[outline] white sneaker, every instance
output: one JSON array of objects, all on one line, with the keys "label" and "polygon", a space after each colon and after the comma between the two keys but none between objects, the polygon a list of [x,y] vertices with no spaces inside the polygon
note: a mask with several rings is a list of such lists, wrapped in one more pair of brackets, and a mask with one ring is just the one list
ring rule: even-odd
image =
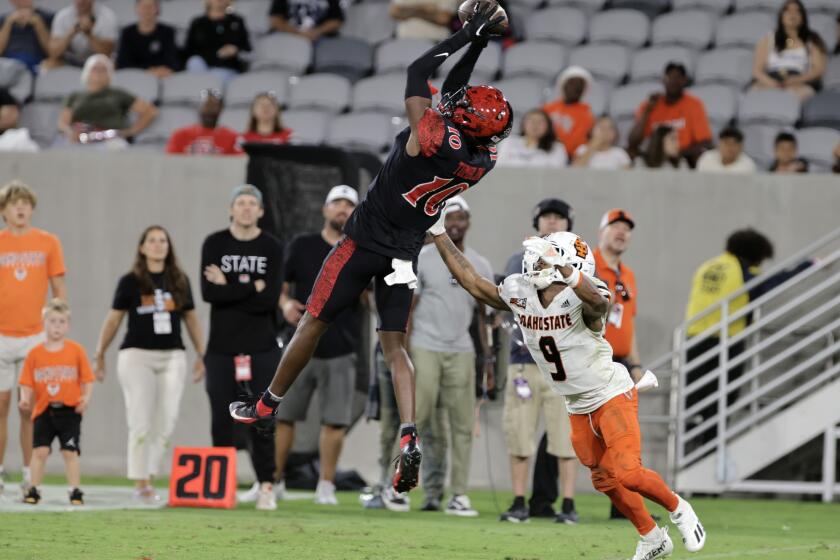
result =
[{"label": "white sneaker", "polygon": [[282,501],[287,499],[287,494],[286,490],[285,481],[281,481],[274,484],[274,494],[277,501]]},{"label": "white sneaker", "polygon": [[704,547],[706,536],[705,530],[698,517],[689,503],[681,497],[677,496],[679,502],[676,510],[670,514],[670,519],[677,527],[681,533],[683,542],[687,551],[692,552],[696,552],[700,550]]},{"label": "white sneaker", "polygon": [[390,484],[383,491],[381,495],[383,503],[388,510],[402,513],[409,512],[410,508],[410,499],[407,493],[397,493]]},{"label": "white sneaker", "polygon": [[0,494],[2,494],[4,490],[6,480],[7,476],[4,467],[0,466]]},{"label": "white sneaker", "polygon": [[244,503],[249,503],[256,502],[258,498],[260,490],[260,482],[255,482],[249,490],[244,492],[240,493],[237,498],[239,502]]},{"label": "white sneaker", "polygon": [[673,544],[668,534],[667,527],[657,527],[648,535],[641,538],[637,545],[633,560],[651,560],[668,557],[673,551]]},{"label": "white sneaker", "polygon": [[319,505],[338,505],[338,501],[335,494],[336,487],[331,481],[323,480],[319,480],[316,487],[316,493],[314,502]]},{"label": "white sneaker", "polygon": [[265,510],[269,511],[278,509],[273,488],[271,489],[265,489],[259,488],[255,506],[257,510]]},{"label": "white sneaker", "polygon": [[471,503],[469,499],[466,495],[454,495],[450,500],[447,506],[444,510],[445,514],[466,517],[478,517],[478,512],[471,507]]}]

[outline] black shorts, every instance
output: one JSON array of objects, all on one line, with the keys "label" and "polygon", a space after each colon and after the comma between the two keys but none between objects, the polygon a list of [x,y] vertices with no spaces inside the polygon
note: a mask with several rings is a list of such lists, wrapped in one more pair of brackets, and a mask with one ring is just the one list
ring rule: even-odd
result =
[{"label": "black shorts", "polygon": [[73,451],[80,455],[80,428],[82,416],[74,411],[74,407],[63,406],[57,407],[50,406],[33,421],[34,427],[33,447],[51,447],[53,440],[58,437],[61,450]]},{"label": "black shorts", "polygon": [[[378,331],[406,331],[414,291],[405,284],[387,285],[384,278],[393,271],[391,258],[360,247],[349,237],[345,237],[326,257],[307,302],[307,310],[309,314],[328,323],[332,322],[340,312],[356,303],[366,288],[374,281],[375,301],[379,319]],[[417,269],[416,258],[412,266],[416,275]]]}]

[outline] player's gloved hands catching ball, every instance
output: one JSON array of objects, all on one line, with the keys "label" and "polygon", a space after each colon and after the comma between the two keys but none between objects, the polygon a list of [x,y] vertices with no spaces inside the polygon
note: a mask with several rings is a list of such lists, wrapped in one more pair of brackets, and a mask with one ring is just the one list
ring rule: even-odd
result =
[{"label": "player's gloved hands catching ball", "polygon": [[436,237],[442,235],[446,232],[445,221],[444,207],[440,208],[438,220],[426,231],[433,237]]},{"label": "player's gloved hands catching ball", "polygon": [[494,0],[467,0],[459,6],[458,13],[464,29],[468,34],[471,41],[482,39],[486,41],[486,37],[502,35],[508,26],[508,18],[503,8]]}]

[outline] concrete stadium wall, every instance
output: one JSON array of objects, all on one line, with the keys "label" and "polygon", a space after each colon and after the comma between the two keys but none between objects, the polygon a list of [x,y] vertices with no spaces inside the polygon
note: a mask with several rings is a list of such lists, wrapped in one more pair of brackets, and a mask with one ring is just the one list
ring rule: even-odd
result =
[{"label": "concrete stadium wall", "polygon": [[[643,360],[652,360],[668,347],[672,330],[682,319],[692,274],[698,263],[720,252],[730,230],[753,225],[774,239],[779,259],[838,226],[837,211],[840,206],[840,183],[836,176],[772,176],[730,177],[722,175],[640,171],[622,172],[520,170],[507,168],[494,171],[467,198],[474,211],[468,243],[485,255],[499,272],[522,239],[531,232],[531,209],[539,199],[551,196],[564,198],[576,208],[575,229],[593,245],[597,243],[597,225],[604,210],[620,206],[634,214],[638,224],[626,260],[636,271],[639,287],[638,336]],[[73,308],[73,336],[92,352],[118,277],[129,268],[140,231],[154,222],[169,228],[179,257],[198,291],[200,245],[207,233],[226,227],[230,188],[244,179],[246,158],[177,158],[145,153],[113,153],[50,152],[38,155],[0,155],[0,184],[16,177],[28,182],[40,196],[34,223],[59,235],[64,246],[70,302]],[[124,474],[126,429],[123,402],[114,370],[117,342],[108,354],[109,377],[104,384],[97,384],[92,405],[83,425],[83,473]],[[487,423],[475,445],[472,484],[486,488],[492,482],[499,487],[509,487],[506,455],[501,430],[501,405],[497,402],[487,406]],[[186,390],[174,444],[200,445],[209,444],[209,413],[203,387],[193,385]],[[356,468],[371,482],[377,479],[378,426],[361,422],[349,436],[341,466]],[[6,465],[12,472],[20,467],[16,413],[12,415]],[[659,452],[646,458],[655,467],[664,467],[664,457]],[[199,302],[198,308],[206,329],[207,306]],[[48,470],[61,473],[60,461],[52,459]],[[589,487],[586,474],[581,472],[580,487]],[[247,461],[239,461],[248,477]]]}]

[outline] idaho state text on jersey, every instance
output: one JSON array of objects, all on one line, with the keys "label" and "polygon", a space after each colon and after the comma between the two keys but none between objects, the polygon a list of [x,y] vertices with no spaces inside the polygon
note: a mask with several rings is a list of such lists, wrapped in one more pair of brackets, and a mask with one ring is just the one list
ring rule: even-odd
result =
[{"label": "idaho state text on jersey", "polygon": [[546,316],[538,316],[519,314],[519,322],[522,327],[533,330],[543,330],[545,331],[567,329],[573,325],[570,314]]}]

